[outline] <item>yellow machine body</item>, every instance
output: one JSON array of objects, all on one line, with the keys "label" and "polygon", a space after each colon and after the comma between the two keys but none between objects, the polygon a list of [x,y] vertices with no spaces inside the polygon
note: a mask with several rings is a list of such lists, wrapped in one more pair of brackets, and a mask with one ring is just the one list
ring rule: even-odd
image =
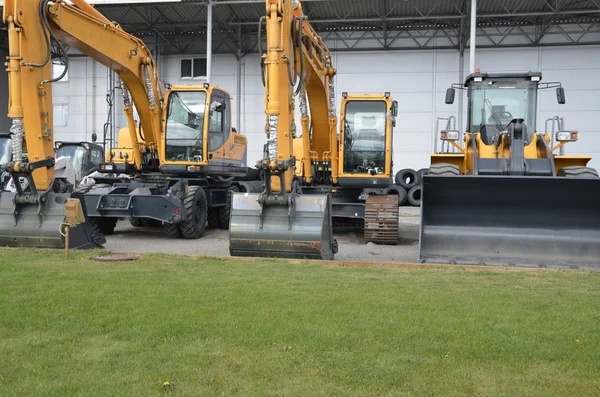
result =
[{"label": "yellow machine body", "polygon": [[[460,140],[460,131],[450,128],[440,132],[440,138],[447,143],[448,151],[432,154],[430,172],[423,179],[420,238],[418,260],[422,262],[519,266],[600,268],[600,179],[596,170],[588,166],[591,156],[572,156],[554,153],[577,138],[577,131],[565,131],[560,124],[555,134],[536,131],[537,98],[540,89],[556,88],[558,104],[566,103],[561,83],[541,83],[541,73],[531,72],[525,74],[511,73],[498,74],[478,73],[469,76],[464,86],[469,92],[469,117],[467,131]],[[447,92],[446,103],[451,103],[454,95],[454,87]]]}]

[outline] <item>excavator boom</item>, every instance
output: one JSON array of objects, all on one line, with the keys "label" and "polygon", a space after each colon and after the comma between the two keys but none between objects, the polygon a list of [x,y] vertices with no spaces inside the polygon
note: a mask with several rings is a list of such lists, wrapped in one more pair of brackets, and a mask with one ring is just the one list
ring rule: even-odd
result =
[{"label": "excavator boom", "polygon": [[264,77],[267,141],[265,158],[256,165],[265,175],[265,190],[259,194],[241,193],[233,195],[230,232],[230,254],[236,256],[252,256],[333,259],[338,246],[333,238],[330,194],[302,194],[302,180],[295,176],[294,171],[296,164],[293,149],[295,126],[293,119],[294,95],[301,92],[300,107],[303,115],[307,112],[306,93],[312,110],[312,136],[303,133],[304,148],[308,149],[311,142],[315,161],[326,162],[333,168],[337,168],[337,120],[335,106],[333,79],[335,71],[331,63],[331,55],[321,40],[308,23],[302,12],[300,1],[266,0],[266,16],[260,19],[266,23],[267,39],[267,53],[260,58]]}]

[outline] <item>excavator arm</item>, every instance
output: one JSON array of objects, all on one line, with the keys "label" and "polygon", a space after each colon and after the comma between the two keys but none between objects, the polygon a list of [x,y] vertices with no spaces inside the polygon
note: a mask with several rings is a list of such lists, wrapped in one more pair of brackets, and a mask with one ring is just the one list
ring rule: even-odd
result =
[{"label": "excavator arm", "polygon": [[[298,0],[266,0],[266,15],[260,20],[266,24],[266,54],[262,55],[261,62],[265,91],[266,130],[267,134],[266,156],[257,165],[265,177],[265,190],[259,194],[234,194],[230,232],[230,251],[231,255],[332,259],[338,248],[332,233],[331,204],[329,194],[302,194],[302,182],[295,174],[296,161],[293,150],[296,135],[294,117],[294,98],[297,93],[300,97],[303,157],[311,162],[327,164],[331,167],[337,167],[337,124],[333,80],[336,71],[332,66],[330,52],[310,25]],[[308,110],[309,106],[311,111],[309,119]]]},{"label": "excavator arm", "polygon": [[[4,2],[3,19],[8,28],[9,42],[9,57],[7,67],[9,75],[9,116],[12,120],[10,135],[13,160],[3,165],[3,170],[10,173],[17,192],[0,192],[0,244],[58,247],[68,244],[74,248],[89,248],[104,243],[104,238],[86,217],[85,205],[81,193],[70,193],[73,188],[66,180],[54,176],[54,147],[52,101],[52,83],[64,77],[52,78],[52,44],[56,45],[65,65],[65,74],[68,64],[65,43],[98,61],[116,72],[122,80],[125,103],[130,127],[134,127],[132,115],[134,103],[139,113],[143,138],[138,136],[137,128],[130,128],[131,140],[134,144],[133,159],[123,159],[132,162],[137,169],[158,166],[157,153],[160,153],[162,95],[154,61],[142,41],[126,33],[117,25],[109,21],[83,0],[75,0],[71,4],[61,0],[12,0]],[[82,232],[63,232],[71,217],[71,226],[80,228]],[[69,208],[80,207],[73,212],[84,216],[68,217]],[[26,145],[28,158],[23,160],[22,149]]]}]

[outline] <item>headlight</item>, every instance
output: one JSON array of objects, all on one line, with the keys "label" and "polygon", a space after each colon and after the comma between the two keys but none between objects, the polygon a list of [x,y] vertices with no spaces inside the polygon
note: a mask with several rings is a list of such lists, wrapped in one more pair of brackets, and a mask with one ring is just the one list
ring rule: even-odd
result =
[{"label": "headlight", "polygon": [[443,140],[450,141],[454,141],[459,140],[459,135],[460,135],[459,131],[453,130],[450,130],[446,131],[441,131],[440,134],[440,139]]},{"label": "headlight", "polygon": [[556,141],[560,142],[564,142],[575,141],[578,139],[578,132],[562,131],[558,131],[556,134]]},{"label": "headlight", "polygon": [[111,172],[114,171],[114,165],[112,164],[101,164],[99,168],[100,168],[100,172],[101,171]]}]

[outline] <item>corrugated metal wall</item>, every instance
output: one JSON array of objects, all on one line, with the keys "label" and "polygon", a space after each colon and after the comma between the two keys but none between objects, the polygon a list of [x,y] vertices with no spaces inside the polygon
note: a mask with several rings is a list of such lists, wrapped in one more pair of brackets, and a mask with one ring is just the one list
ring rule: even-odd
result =
[{"label": "corrugated metal wall", "polygon": [[[458,98],[454,105],[444,104],[445,90],[453,83],[461,82],[458,52],[449,50],[422,51],[393,52],[344,52],[335,54],[335,63],[338,71],[336,96],[338,104],[342,92],[379,92],[390,91],[399,104],[399,116],[394,138],[394,168],[419,168],[428,166],[428,157],[433,148],[433,131],[438,117],[458,116]],[[566,90],[567,102],[564,106],[556,104],[554,92],[550,90],[542,94],[538,119],[538,129],[544,129],[544,119],[557,115],[564,117],[566,128],[580,131],[580,140],[567,146],[566,154],[589,154],[595,156],[592,165],[600,169],[600,51],[600,47],[587,46],[583,47],[552,47],[481,50],[477,52],[476,66],[487,72],[516,71],[542,71],[544,81],[561,81]],[[67,127],[56,127],[56,139],[86,140],[93,130],[101,135],[106,116],[107,71],[104,67],[84,58],[72,58],[68,82],[55,83],[55,103],[69,103],[69,119]],[[264,96],[257,55],[248,55],[242,59],[242,93],[237,93],[237,61],[233,56],[217,55],[213,58],[213,83],[229,91],[232,97],[233,125],[249,137],[248,160],[250,165],[261,157],[264,139]],[[160,58],[160,70],[162,81],[174,84],[201,84],[202,80],[180,80],[180,55]],[[242,95],[241,108],[241,126],[236,126],[237,94]],[[464,71],[468,75],[468,53],[466,53]],[[124,120],[118,116],[117,124],[124,126]],[[115,102],[120,105],[120,98]]]}]

